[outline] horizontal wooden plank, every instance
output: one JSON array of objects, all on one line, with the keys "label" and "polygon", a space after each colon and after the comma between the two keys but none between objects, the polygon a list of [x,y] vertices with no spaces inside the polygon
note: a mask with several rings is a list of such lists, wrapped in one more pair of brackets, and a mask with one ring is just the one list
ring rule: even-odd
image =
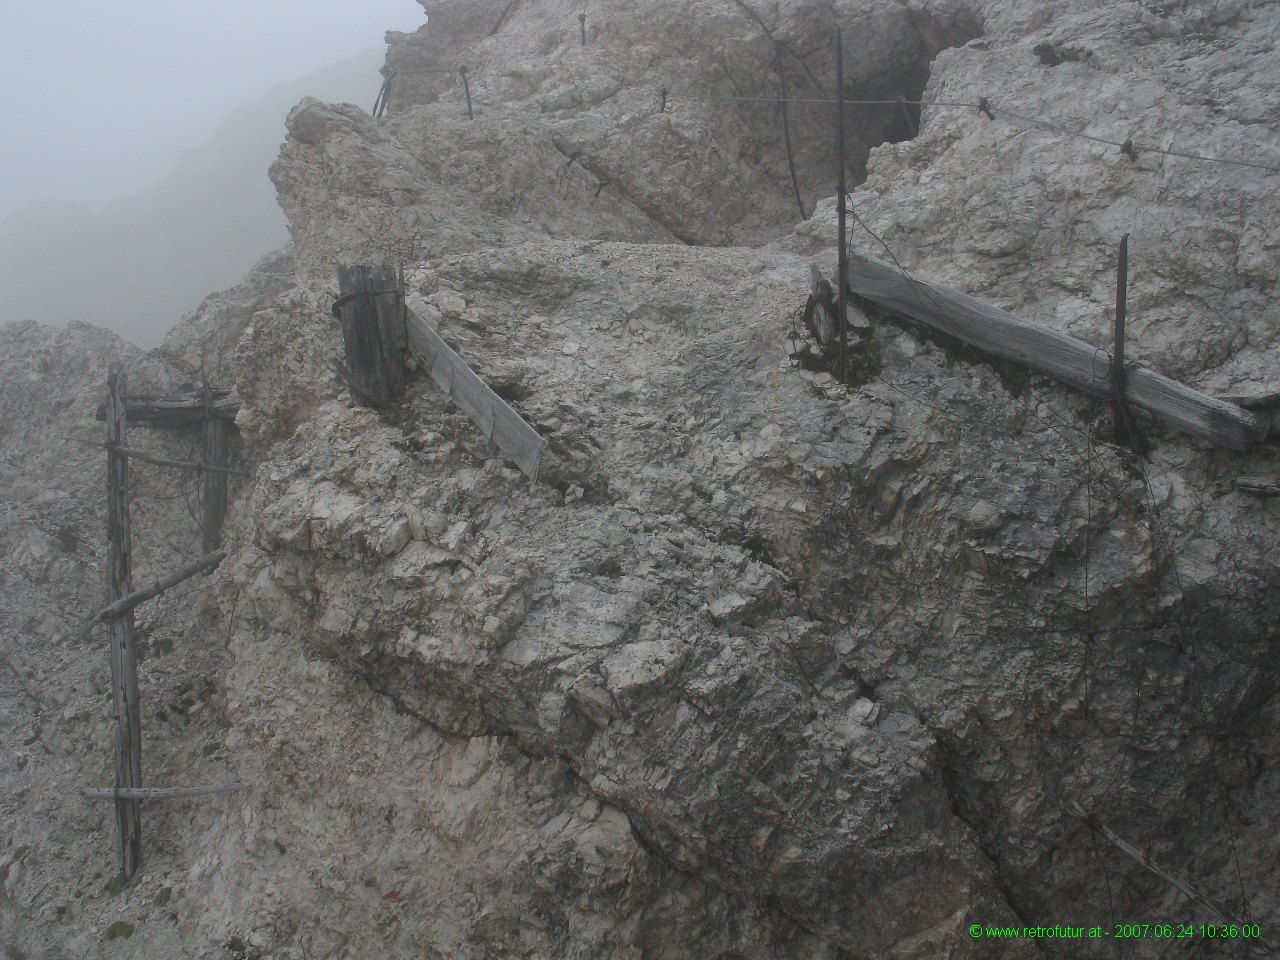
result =
[{"label": "horizontal wooden plank", "polygon": [[1242,477],[1237,480],[1237,490],[1258,495],[1271,497],[1280,496],[1280,478]]},{"label": "horizontal wooden plank", "polygon": [[[871,258],[851,256],[849,264],[850,292],[927,327],[963,341],[992,356],[1010,360],[1054,378],[1092,396],[1105,399],[1111,396],[1110,352],[1036,322],[1021,318],[976,298]],[[1124,401],[1185,432],[1240,452],[1266,436],[1267,424],[1241,407],[1202,393],[1144,367],[1134,365],[1126,369]]]},{"label": "horizontal wooden plank", "polygon": [[93,800],[156,800],[181,799],[228,793],[239,790],[242,784],[232,782],[205,786],[164,788],[160,787],[114,788],[82,788],[82,794],[85,798]]},{"label": "horizontal wooden plank", "polygon": [[[130,396],[126,398],[126,415],[129,426],[142,425],[166,428],[193,428],[202,426],[205,416],[205,405],[200,391],[194,393],[160,397]],[[239,410],[239,399],[232,390],[213,390],[208,411],[213,417],[233,422]],[[97,419],[102,422],[105,418],[105,405],[100,405],[97,411]]]}]

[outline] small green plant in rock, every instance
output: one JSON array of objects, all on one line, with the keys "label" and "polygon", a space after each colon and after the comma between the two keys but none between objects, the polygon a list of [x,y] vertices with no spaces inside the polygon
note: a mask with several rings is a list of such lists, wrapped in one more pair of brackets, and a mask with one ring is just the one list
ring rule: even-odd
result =
[{"label": "small green plant in rock", "polygon": [[[869,339],[849,343],[847,349],[847,362],[843,382],[850,387],[860,388],[880,374],[883,364],[879,341]],[[833,377],[840,381],[839,345],[833,342],[822,347],[822,356],[827,362],[827,368]]]},{"label": "small green plant in rock", "polygon": [[128,939],[133,935],[135,928],[133,924],[123,921],[117,921],[107,928],[105,935],[105,939],[109,941],[120,939]]},{"label": "small green plant in rock", "polygon": [[383,423],[394,428],[398,428],[405,436],[411,435],[417,426],[417,414],[409,404],[397,404],[379,409],[378,414]]}]

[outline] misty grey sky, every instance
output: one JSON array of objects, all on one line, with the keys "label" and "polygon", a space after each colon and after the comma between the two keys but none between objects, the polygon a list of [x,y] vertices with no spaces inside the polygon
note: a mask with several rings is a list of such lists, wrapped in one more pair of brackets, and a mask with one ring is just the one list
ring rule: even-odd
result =
[{"label": "misty grey sky", "polygon": [[[51,197],[97,203],[142,190],[163,176],[179,153],[207,139],[228,110],[257,98],[278,83],[301,77],[371,47],[383,49],[385,30],[413,31],[426,22],[424,8],[415,0],[204,0],[0,0],[0,21],[6,41],[0,69],[6,124],[0,143],[0,218],[27,203]],[[367,109],[376,95],[380,77],[371,75]]]}]

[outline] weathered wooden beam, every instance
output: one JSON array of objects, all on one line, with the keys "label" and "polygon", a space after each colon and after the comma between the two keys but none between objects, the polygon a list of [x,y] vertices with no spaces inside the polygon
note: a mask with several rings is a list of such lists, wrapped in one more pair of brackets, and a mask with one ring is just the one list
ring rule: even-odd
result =
[{"label": "weathered wooden beam", "polygon": [[[108,500],[108,538],[110,545],[108,597],[112,604],[131,594],[131,540],[127,458],[117,451],[127,430],[126,373],[113,368],[108,379],[108,396],[104,411],[106,425]],[[109,619],[111,675],[115,718],[115,778],[118,787],[133,788],[142,786],[140,707],[132,607]],[[139,868],[141,850],[140,807],[136,800],[117,799],[116,810],[121,873],[127,883]]]},{"label": "weathered wooden beam", "polygon": [[142,603],[159,596],[169,589],[193,576],[217,566],[226,557],[226,550],[220,549],[206,555],[146,588],[132,592],[116,600],[95,615],[92,622],[100,622],[123,614],[132,610]]},{"label": "weathered wooden beam", "polygon": [[473,369],[414,311],[406,308],[406,320],[410,349],[421,360],[421,368],[441,390],[447,393],[457,405],[493,444],[515,463],[532,481],[537,482],[541,465],[549,456],[549,443],[504,400],[495,393]]},{"label": "weathered wooden beam", "polygon": [[400,288],[396,273],[390,266],[356,266],[340,266],[338,272],[340,296],[334,308],[341,320],[345,351],[345,366],[357,388],[354,392],[359,401],[369,406],[382,407],[394,402],[403,394],[405,382],[404,364],[406,344]]},{"label": "weathered wooden beam", "polygon": [[1236,485],[1238,491],[1269,497],[1280,496],[1280,478],[1241,477],[1237,480]]},{"label": "weathered wooden beam", "polygon": [[241,783],[230,783],[184,788],[163,788],[159,787],[143,788],[82,788],[82,794],[87,800],[110,800],[125,799],[133,801],[181,799],[228,793],[241,789]]},{"label": "weathered wooden beam", "polygon": [[[992,356],[1011,360],[1061,381],[1085,393],[1104,400],[1111,396],[1110,355],[1104,350],[1039,323],[1022,319],[976,298],[873,259],[856,256],[850,257],[850,292],[927,327],[963,341]],[[1244,451],[1267,434],[1264,422],[1239,406],[1206,395],[1148,369],[1136,366],[1127,369],[1124,401],[1185,432],[1237,451]]]},{"label": "weathered wooden beam", "polygon": [[[165,428],[194,429],[203,427],[206,417],[206,407],[202,393],[198,391],[192,394],[160,397],[129,396],[126,400],[127,415],[131,424]],[[234,421],[239,409],[239,399],[232,390],[214,389],[210,406],[212,416],[225,421]],[[100,421],[105,420],[105,407],[99,406],[96,417]]]},{"label": "weathered wooden beam", "polygon": [[[140,450],[130,448],[118,447],[114,451],[128,458],[163,467],[187,470],[195,472],[208,471],[214,471],[236,476],[247,477],[251,475],[247,472],[227,467],[217,467],[207,464],[171,460],[157,457]],[[93,441],[80,438],[63,436],[63,439],[95,447],[106,448],[106,444],[99,441]]]}]

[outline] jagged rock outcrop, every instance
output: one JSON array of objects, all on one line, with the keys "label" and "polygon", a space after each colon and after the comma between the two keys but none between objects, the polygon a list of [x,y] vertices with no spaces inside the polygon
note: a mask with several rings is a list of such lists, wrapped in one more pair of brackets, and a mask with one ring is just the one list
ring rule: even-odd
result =
[{"label": "jagged rock outcrop", "polygon": [[192,383],[199,384],[202,374],[212,384],[220,386],[232,383],[235,377],[233,361],[235,350],[255,314],[269,307],[296,284],[292,252],[287,248],[265,256],[239,284],[227,290],[210,295],[167,334],[162,345],[154,352],[183,371]]},{"label": "jagged rock outcrop", "polygon": [[[939,101],[905,117],[896,101],[851,113],[857,246],[1086,339],[1106,343],[1119,234],[1134,236],[1129,355],[1213,393],[1276,392],[1274,172],[1158,154],[1159,149],[1280,166],[1280,77],[1257,56],[1280,31],[1275,4],[967,4],[656,2],[588,10],[584,46],[575,14],[543,1],[435,4],[423,32],[390,36],[391,113],[377,121],[355,107],[302,101],[272,175],[293,228],[298,287],[262,280],[208,304],[151,361],[158,379],[183,377],[205,342],[240,395],[243,481],[226,530],[231,555],[195,612],[165,611],[206,657],[183,667],[217,682],[215,750],[245,788],[158,822],[144,878],[114,902],[70,897],[63,912],[40,913],[38,884],[111,859],[106,826],[87,817],[37,833],[4,814],[15,847],[4,890],[26,954],[142,952],[214,956],[885,958],[1110,955],[1112,942],[975,940],[969,926],[1188,922],[1208,915],[1107,841],[1098,820],[1243,920],[1276,917],[1278,680],[1272,664],[1280,605],[1276,504],[1235,491],[1235,477],[1278,473],[1274,444],[1232,455],[1143,423],[1141,453],[1114,447],[1104,409],[1064,388],[877,318],[859,387],[790,364],[812,263],[834,265],[829,107],[789,111],[804,220],[799,225],[777,107],[678,96],[776,96],[779,58],[792,97],[830,93],[829,27],[846,28],[849,98]],[[327,364],[342,343],[330,311],[336,262],[402,260],[414,308],[549,440],[556,463],[533,485],[420,377],[396,410],[357,408]],[[102,775],[106,744],[46,774],[61,784]],[[6,377],[5,410],[34,411],[38,386]],[[8,327],[20,369],[51,335]],[[137,926],[129,946],[94,946],[111,916]],[[13,676],[58,687],[46,668],[25,659]],[[447,72],[466,63],[476,119]],[[181,759],[195,734],[162,733],[158,744]],[[1190,955],[1229,955],[1239,944],[1193,940]],[[26,566],[12,578],[32,598],[45,588]],[[1062,127],[1137,146],[1131,151],[1067,136]],[[1133,941],[1134,956],[1164,955],[1163,941]]]}]

